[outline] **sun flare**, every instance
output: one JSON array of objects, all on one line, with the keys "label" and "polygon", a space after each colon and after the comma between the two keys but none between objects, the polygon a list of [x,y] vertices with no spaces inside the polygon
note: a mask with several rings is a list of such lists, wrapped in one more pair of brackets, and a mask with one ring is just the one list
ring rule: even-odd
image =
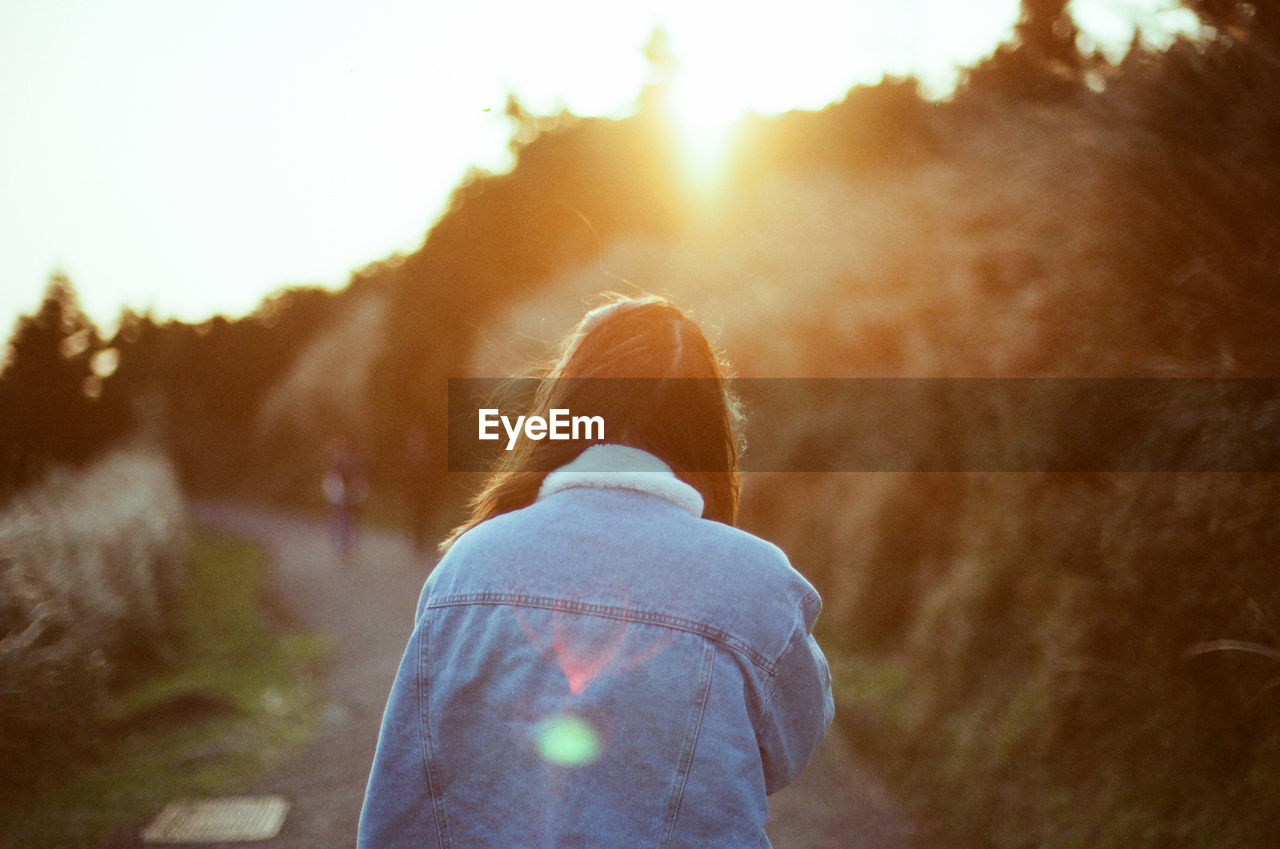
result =
[{"label": "sun flare", "polygon": [[671,118],[688,177],[699,188],[710,188],[720,183],[727,173],[731,144],[735,128],[746,110],[742,105],[725,99],[721,89],[704,81],[679,79],[671,88],[669,104]]}]

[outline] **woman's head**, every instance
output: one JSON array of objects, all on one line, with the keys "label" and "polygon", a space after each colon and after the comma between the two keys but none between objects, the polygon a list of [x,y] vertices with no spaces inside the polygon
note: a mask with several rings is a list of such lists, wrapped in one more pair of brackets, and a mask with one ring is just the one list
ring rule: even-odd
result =
[{"label": "woman's head", "polygon": [[[731,524],[736,519],[741,442],[739,410],[727,384],[725,367],[698,325],[668,301],[657,296],[615,297],[587,313],[572,331],[533,401],[531,413],[545,416],[550,409],[568,409],[573,415],[598,416],[605,422],[605,442],[629,445],[655,454],[703,496],[706,517]],[[490,517],[531,504],[546,473],[571,460],[586,447],[580,442],[524,439],[502,459],[475,500],[469,520],[446,541],[446,546],[464,530]]]},{"label": "woman's head", "polygon": [[[603,418],[606,428],[606,441],[630,445],[653,453],[679,473],[736,472],[741,448],[738,410],[726,384],[724,366],[699,326],[665,299],[652,296],[640,298],[616,298],[587,313],[569,337],[536,405],[544,409],[559,408]],[[722,513],[710,507],[724,499],[704,492],[709,512]],[[548,463],[536,463],[533,468],[548,469]]]}]

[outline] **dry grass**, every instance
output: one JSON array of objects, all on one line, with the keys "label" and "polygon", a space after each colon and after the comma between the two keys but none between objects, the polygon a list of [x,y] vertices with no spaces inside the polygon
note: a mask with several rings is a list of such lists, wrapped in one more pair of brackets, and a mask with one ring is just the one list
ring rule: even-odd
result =
[{"label": "dry grass", "polygon": [[92,738],[109,686],[166,654],[174,624],[172,603],[183,579],[186,549],[185,514],[172,469],[157,452],[139,448],[115,450],[79,473],[54,468],[42,482],[15,495],[0,516],[0,688],[0,748],[6,764],[4,784],[26,786],[55,770]]}]

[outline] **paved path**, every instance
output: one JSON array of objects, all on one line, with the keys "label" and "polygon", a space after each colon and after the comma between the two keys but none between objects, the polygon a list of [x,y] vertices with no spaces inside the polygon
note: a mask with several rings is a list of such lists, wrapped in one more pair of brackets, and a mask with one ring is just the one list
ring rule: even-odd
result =
[{"label": "paved path", "polygon": [[[428,566],[414,559],[405,538],[375,530],[362,537],[355,562],[348,568],[339,567],[321,523],[251,508],[202,506],[195,511],[198,518],[264,543],[273,557],[275,589],[290,611],[308,628],[325,634],[335,645],[324,688],[327,705],[317,738],[254,788],[252,792],[283,794],[292,804],[282,832],[274,839],[253,845],[267,849],[351,849],[385,699],[411,626],[416,599]],[[834,729],[815,759],[797,782],[771,799],[768,832],[776,849],[908,849],[909,833],[879,786],[854,760]]]}]

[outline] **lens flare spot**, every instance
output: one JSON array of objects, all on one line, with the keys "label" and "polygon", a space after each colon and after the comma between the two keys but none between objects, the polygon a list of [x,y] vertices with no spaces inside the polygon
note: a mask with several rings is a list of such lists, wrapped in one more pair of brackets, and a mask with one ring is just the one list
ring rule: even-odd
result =
[{"label": "lens flare spot", "polygon": [[536,734],[537,744],[543,759],[561,766],[582,766],[595,760],[601,751],[598,736],[590,723],[574,715],[562,714],[550,718],[541,723]]}]

